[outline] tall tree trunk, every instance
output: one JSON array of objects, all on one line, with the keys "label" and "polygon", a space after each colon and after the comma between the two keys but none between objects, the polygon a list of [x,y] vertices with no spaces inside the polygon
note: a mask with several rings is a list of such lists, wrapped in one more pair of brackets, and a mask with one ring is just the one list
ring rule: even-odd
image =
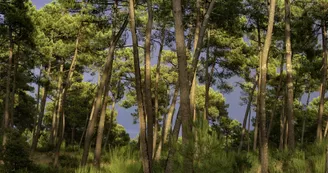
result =
[{"label": "tall tree trunk", "polygon": [[64,105],[65,99],[66,101],[66,96],[67,92],[71,85],[72,78],[74,73],[77,61],[78,54],[78,50],[81,33],[81,28],[79,28],[79,30],[78,34],[76,38],[75,45],[75,50],[70,67],[68,74],[63,84],[62,88],[61,93],[59,96],[59,101],[57,110],[57,114],[59,115],[60,122],[59,120],[59,130],[61,133],[61,134],[57,136],[59,137],[57,141],[56,148],[56,152],[55,157],[54,166],[58,166],[58,161],[60,153],[60,150],[63,139],[65,127]]},{"label": "tall tree trunk", "polygon": [[64,68],[63,64],[60,64],[59,71],[57,86],[57,91],[56,102],[55,100],[52,116],[52,125],[50,137],[50,145],[53,146],[55,145],[55,142],[57,138],[57,121],[58,123],[57,114],[57,109],[59,102],[60,89],[62,85],[62,75]]},{"label": "tall tree trunk", "polygon": [[193,152],[190,146],[193,142],[192,141],[192,131],[191,118],[190,101],[189,96],[190,92],[187,69],[187,58],[186,53],[184,33],[184,29],[182,19],[183,17],[181,7],[182,7],[181,0],[173,0],[173,12],[175,32],[176,45],[178,61],[179,87],[180,85],[180,112],[182,116],[182,144],[184,147],[185,153],[184,151],[185,157],[183,163],[183,169],[185,173],[191,173],[193,169]]},{"label": "tall tree trunk", "polygon": [[[210,52],[209,51],[209,47],[210,33],[210,29],[208,32],[207,41],[208,43],[206,53],[205,71],[205,78],[206,82],[205,87],[205,104],[204,115],[203,119],[205,120],[209,117],[208,113],[209,101],[209,89],[211,84],[211,80],[213,79],[210,79],[208,70],[209,66],[210,57],[209,56]],[[213,64],[215,65],[214,61]]]},{"label": "tall tree trunk", "polygon": [[115,107],[116,102],[113,102],[112,105],[112,110],[110,116],[110,121],[107,134],[106,133],[106,138],[104,143],[103,148],[106,149],[106,147],[108,144],[109,136],[113,127],[113,122],[114,124],[113,119],[114,119]]},{"label": "tall tree trunk", "polygon": [[165,123],[163,127],[163,135],[162,139],[163,139],[160,144],[156,153],[156,155],[155,160],[159,160],[161,155],[161,151],[164,144],[165,145],[167,142],[167,137],[171,130],[171,126],[172,120],[174,113],[175,108],[177,99],[179,94],[179,83],[177,83],[175,89],[172,100],[171,104],[169,108],[169,110],[166,116]]},{"label": "tall tree trunk", "polygon": [[20,45],[18,45],[16,59],[14,56],[13,58],[14,68],[13,73],[12,90],[11,94],[11,98],[10,109],[11,107],[10,114],[10,125],[9,125],[12,129],[14,126],[14,115],[15,101],[16,85],[17,80],[16,82],[18,68],[19,60],[20,49]]},{"label": "tall tree trunk", "polygon": [[[201,20],[200,21],[201,11],[201,4],[200,0],[197,0],[196,3],[196,26],[194,35],[194,39],[193,50],[195,54],[196,48],[197,50],[197,45],[200,38]],[[196,80],[196,71],[193,75],[192,83],[190,93],[190,107],[192,116],[195,122],[196,116]],[[199,57],[195,57],[193,58],[197,58]]]},{"label": "tall tree trunk", "polygon": [[[99,170],[100,166],[102,146],[103,134],[105,122],[107,106],[108,102],[109,86],[109,84],[108,83],[105,87],[105,92],[104,94],[102,108],[100,118],[98,125],[97,133],[96,144],[95,152],[94,157],[94,166],[96,166]],[[115,100],[112,101],[115,102]]]},{"label": "tall tree trunk", "polygon": [[250,152],[250,136],[249,138],[250,133],[250,129],[251,123],[250,124],[251,120],[251,115],[252,111],[249,111],[248,121],[248,125],[247,140],[247,152]]},{"label": "tall tree trunk", "polygon": [[135,15],[134,5],[134,0],[129,0],[129,6],[130,28],[132,37],[133,47],[134,64],[135,78],[135,83],[137,98],[138,114],[139,118],[140,132],[140,146],[141,158],[143,166],[143,171],[144,173],[148,173],[152,172],[150,165],[149,156],[149,154],[147,148],[146,127],[144,108],[143,102],[143,98],[141,90],[141,83],[140,64],[138,46],[138,41],[136,32]]},{"label": "tall tree trunk", "polygon": [[85,140],[83,150],[84,148],[83,153],[81,161],[81,165],[84,166],[86,165],[92,138],[94,134],[96,121],[102,104],[102,98],[104,94],[104,86],[109,83],[110,79],[111,79],[113,62],[114,56],[114,52],[116,48],[116,46],[122,34],[126,27],[128,22],[128,18],[126,18],[118,33],[112,37],[108,53],[104,67],[97,90],[93,107],[94,107],[94,111],[90,115],[86,133],[85,136]]},{"label": "tall tree trunk", "polygon": [[[164,23],[162,29],[161,33],[160,46],[158,57],[157,65],[156,69],[155,86],[155,116],[154,122],[157,124],[159,116],[159,111],[158,94],[158,87],[160,75],[161,60],[162,52],[164,47],[165,35],[165,25]],[[157,132],[158,129],[156,127],[154,130],[154,135],[153,150],[155,151],[156,146]],[[156,153],[157,154],[158,154],[157,150]]]},{"label": "tall tree trunk", "polygon": [[[285,108],[284,104],[285,106],[285,101],[284,101],[282,105],[282,107],[280,117],[280,135],[279,146],[279,150],[282,151],[284,147],[284,140],[285,124],[285,110],[284,106]],[[285,100],[285,96],[282,98]]]},{"label": "tall tree trunk", "polygon": [[[301,145],[303,145],[304,139],[305,127],[306,123],[306,119],[307,113],[305,113],[303,117],[302,127],[301,140]],[[310,93],[310,88],[308,88],[308,92],[306,104],[306,111],[307,111],[310,99],[311,91]]]},{"label": "tall tree trunk", "polygon": [[266,85],[267,65],[267,61],[270,48],[273,30],[274,20],[276,1],[277,0],[271,0],[270,3],[270,9],[268,26],[266,36],[265,43],[263,48],[263,52],[261,58],[261,62],[262,66],[260,72],[261,72],[260,81],[261,79],[260,86],[260,113],[259,111],[260,119],[261,141],[260,154],[261,156],[261,172],[263,173],[267,173],[268,171],[268,143],[266,127],[266,113],[265,108],[266,100],[265,102],[266,94]]},{"label": "tall tree trunk", "polygon": [[255,81],[253,85],[253,87],[251,91],[251,93],[249,93],[247,108],[246,109],[244,118],[243,123],[243,127],[241,135],[240,144],[238,149],[238,153],[240,153],[242,149],[243,145],[243,139],[245,135],[246,130],[246,126],[249,113],[250,111],[251,113],[251,107],[254,94],[255,91],[257,86],[258,81]]},{"label": "tall tree trunk", "polygon": [[175,123],[173,131],[170,136],[169,141],[169,149],[167,158],[166,163],[165,169],[165,173],[170,173],[174,172],[173,167],[174,159],[177,147],[178,146],[176,146],[182,122],[182,116],[179,109]]},{"label": "tall tree trunk", "polygon": [[261,64],[262,58],[262,50],[261,35],[260,22],[258,18],[257,20],[257,34],[258,50],[259,56],[258,54],[259,60],[259,68],[257,69],[258,79],[258,90],[256,104],[257,102],[256,109],[256,121],[254,127],[254,132],[253,147],[253,151],[255,152],[257,148],[257,144],[258,140],[259,131],[260,107],[260,95],[261,77],[261,73],[260,71],[262,67],[262,62]]},{"label": "tall tree trunk", "polygon": [[322,20],[321,24],[322,26],[322,41],[323,53],[323,57],[322,75],[322,81],[320,89],[320,101],[318,115],[317,135],[317,141],[321,142],[322,140],[322,118],[324,110],[325,97],[327,72],[327,40],[326,21]]},{"label": "tall tree trunk", "polygon": [[152,105],[151,78],[151,34],[153,22],[153,19],[152,0],[147,0],[148,16],[147,26],[146,28],[145,49],[145,72],[144,70],[145,78],[144,93],[146,98],[144,103],[145,111],[147,118],[147,139],[148,145],[147,143],[148,150],[148,154],[150,167],[152,167],[153,146],[153,135],[154,131],[153,131],[154,121],[153,114]]},{"label": "tall tree trunk", "polygon": [[5,146],[7,141],[7,132],[9,127],[10,111],[10,93],[11,77],[13,53],[14,45],[12,35],[12,30],[10,26],[9,27],[9,38],[10,44],[9,51],[9,55],[7,67],[6,87],[5,102],[4,112],[3,119],[4,124],[3,125],[3,133],[2,142],[2,146]]},{"label": "tall tree trunk", "polygon": [[[40,134],[42,123],[44,115],[45,110],[46,102],[47,97],[50,83],[49,84],[50,80],[44,87],[42,91],[42,97],[40,106],[39,115],[37,123],[36,131],[35,132],[35,136],[34,134],[31,148],[31,153],[33,153],[37,147],[38,141]],[[47,72],[47,76],[49,76],[51,71],[51,61],[49,60]]]},{"label": "tall tree trunk", "polygon": [[[276,91],[276,95],[275,99],[278,100],[281,94],[280,95],[281,89],[283,78],[283,68],[284,62],[284,58],[282,55],[280,67],[280,71],[279,82],[278,87]],[[270,120],[268,129],[268,133],[267,135],[268,139],[269,139],[273,124],[273,122],[275,114],[277,103],[278,102],[273,102],[273,104],[271,112]]]},{"label": "tall tree trunk", "polygon": [[290,8],[290,0],[285,0],[285,34],[286,54],[287,74],[287,101],[288,99],[287,106],[288,127],[289,132],[288,135],[288,147],[293,150],[295,147],[294,125],[294,118],[293,103],[294,99],[293,97],[294,93],[293,88],[292,67],[292,59],[291,40],[291,36],[290,15],[291,15]]}]

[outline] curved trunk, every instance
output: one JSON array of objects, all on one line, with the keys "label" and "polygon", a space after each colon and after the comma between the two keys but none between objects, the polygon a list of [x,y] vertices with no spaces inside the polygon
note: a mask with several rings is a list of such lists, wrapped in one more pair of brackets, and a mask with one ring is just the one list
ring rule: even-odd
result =
[{"label": "curved trunk", "polygon": [[266,85],[267,65],[267,61],[270,48],[273,30],[274,20],[276,1],[277,0],[272,0],[270,1],[270,5],[269,20],[268,25],[265,42],[263,49],[263,52],[261,58],[261,68],[260,73],[261,71],[260,82],[260,96],[259,115],[260,119],[261,141],[260,151],[261,159],[261,172],[263,173],[267,173],[268,171],[268,143],[266,127],[266,100],[265,102],[266,94]]},{"label": "curved trunk", "polygon": [[[102,143],[104,128],[105,123],[106,113],[107,108],[108,100],[109,84],[105,86],[105,91],[104,95],[102,108],[100,118],[98,125],[97,136],[96,141],[96,145],[94,157],[94,164],[99,170],[100,166],[100,163],[102,147]],[[114,99],[113,102],[115,102]]]},{"label": "curved trunk", "polygon": [[143,171],[144,173],[148,173],[152,172],[151,170],[149,158],[149,154],[147,148],[146,130],[146,126],[144,110],[143,99],[141,87],[141,83],[140,64],[138,46],[138,42],[137,38],[136,29],[135,19],[134,0],[129,0],[129,8],[130,26],[133,45],[134,68],[135,74],[135,83],[137,98],[138,114],[139,118],[140,132],[140,146],[141,158],[143,166]]},{"label": "curved trunk", "polygon": [[94,104],[93,103],[94,111],[90,115],[88,124],[85,136],[85,140],[83,149],[83,153],[81,161],[81,166],[85,166],[86,165],[92,138],[94,134],[96,121],[102,104],[102,98],[104,94],[104,89],[105,85],[109,83],[110,79],[111,79],[113,62],[114,56],[114,52],[116,48],[116,46],[122,34],[126,27],[128,22],[128,18],[126,18],[118,33],[114,36],[112,36],[112,40],[110,44],[108,55],[106,59],[106,63],[105,63],[100,80],[99,85],[97,88]]},{"label": "curved trunk", "polygon": [[238,153],[240,153],[242,149],[243,145],[243,139],[245,135],[246,129],[246,127],[248,116],[249,115],[251,111],[251,107],[254,94],[258,82],[256,80],[255,83],[254,82],[253,87],[250,94],[249,95],[247,107],[246,109],[244,118],[243,123],[243,128],[242,130],[240,144],[238,149]]},{"label": "curved trunk", "polygon": [[322,140],[322,115],[323,117],[325,99],[324,99],[326,91],[326,86],[327,68],[327,43],[326,38],[327,40],[326,22],[323,20],[321,24],[322,24],[322,39],[323,55],[322,78],[322,82],[320,88],[320,101],[318,113],[318,117],[317,134],[317,139],[320,143]]}]

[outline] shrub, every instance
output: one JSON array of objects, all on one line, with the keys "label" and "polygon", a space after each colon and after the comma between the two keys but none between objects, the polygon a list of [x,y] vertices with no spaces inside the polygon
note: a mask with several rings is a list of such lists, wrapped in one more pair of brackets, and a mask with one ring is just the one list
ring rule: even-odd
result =
[{"label": "shrub", "polygon": [[3,149],[3,153],[4,167],[6,172],[16,172],[26,170],[26,171],[32,167],[32,162],[29,158],[29,151],[28,144],[25,139],[22,138],[18,132],[14,131],[10,132],[9,131],[8,137],[9,137],[5,146]]}]

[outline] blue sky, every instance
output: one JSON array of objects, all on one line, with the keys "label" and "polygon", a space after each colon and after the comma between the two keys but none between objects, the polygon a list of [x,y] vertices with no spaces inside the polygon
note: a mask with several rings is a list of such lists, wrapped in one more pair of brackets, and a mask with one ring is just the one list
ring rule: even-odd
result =
[{"label": "blue sky", "polygon": [[[236,119],[240,122],[243,122],[242,121],[246,107],[245,106],[241,106],[240,103],[241,90],[239,87],[235,87],[234,91],[228,94],[224,94],[224,95],[226,99],[226,103],[230,105],[229,106],[228,110],[230,118]],[[133,119],[131,115],[131,114],[135,109],[136,108],[126,109],[119,107],[117,107],[118,112],[118,116],[117,119],[118,123],[124,126],[126,130],[130,135],[130,137],[134,138],[139,132],[139,125],[137,124],[133,124]],[[52,1],[50,0],[32,0],[33,4],[39,9],[39,8]],[[89,74],[85,74],[85,81],[97,81],[97,76],[90,76]],[[243,80],[237,77],[234,77],[230,79],[230,83],[234,84],[233,85],[237,82],[241,82]],[[311,94],[311,99],[318,96],[318,92]],[[307,97],[303,96],[302,101],[304,103],[306,98]],[[255,116],[255,113],[252,113],[252,116]]]}]

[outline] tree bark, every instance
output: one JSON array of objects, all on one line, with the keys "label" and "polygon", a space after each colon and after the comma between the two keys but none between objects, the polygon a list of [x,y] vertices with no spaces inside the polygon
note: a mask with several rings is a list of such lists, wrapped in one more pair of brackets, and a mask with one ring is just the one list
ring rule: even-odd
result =
[{"label": "tree bark", "polygon": [[190,92],[187,69],[187,58],[186,53],[184,33],[184,29],[182,19],[183,17],[181,7],[182,7],[181,0],[173,0],[173,12],[175,32],[176,45],[178,61],[179,87],[180,85],[180,112],[182,116],[182,145],[184,146],[185,154],[183,164],[183,169],[185,173],[191,173],[193,169],[193,152],[190,146],[193,142],[192,141],[192,131],[191,120],[190,100],[189,96]]},{"label": "tree bark", "polygon": [[243,145],[243,139],[245,135],[246,130],[246,126],[249,113],[251,111],[251,107],[254,94],[255,90],[257,86],[258,81],[255,81],[253,85],[253,87],[250,94],[249,94],[247,107],[246,109],[244,118],[243,123],[243,127],[241,135],[240,144],[238,149],[238,153],[240,153],[242,149]]},{"label": "tree bark", "polygon": [[94,111],[90,115],[87,130],[85,136],[84,148],[82,157],[81,162],[81,166],[85,166],[87,162],[87,158],[88,158],[91,141],[94,134],[96,121],[102,104],[102,98],[104,94],[104,86],[109,83],[110,79],[111,79],[113,62],[114,56],[114,52],[116,48],[116,46],[122,34],[126,27],[128,22],[128,18],[126,18],[119,31],[115,36],[112,36],[112,39],[110,45],[108,54],[100,80],[99,85],[97,88],[97,90],[93,107],[94,107]]},{"label": "tree bark", "polygon": [[[208,112],[209,102],[209,90],[211,83],[211,79],[210,79],[208,70],[209,66],[209,59],[210,61],[209,52],[209,43],[210,35],[210,31],[208,31],[208,35],[207,40],[208,38],[207,42],[208,42],[206,54],[205,71],[205,81],[206,79],[205,88],[205,104],[204,115],[203,119],[206,120],[209,116]],[[213,61],[214,65],[216,64]]]},{"label": "tree bark", "polygon": [[180,109],[179,109],[175,123],[173,131],[169,139],[169,149],[167,158],[166,163],[165,169],[165,173],[170,173],[174,172],[173,169],[173,163],[176,151],[177,147],[176,145],[178,138],[180,129],[182,122],[182,115],[180,113]]},{"label": "tree bark", "polygon": [[[105,87],[105,92],[104,94],[102,108],[100,118],[98,125],[97,133],[96,144],[95,152],[94,157],[94,166],[98,168],[99,170],[100,166],[101,157],[102,145],[103,133],[104,129],[106,114],[107,107],[108,101],[109,88],[109,84],[108,83]],[[113,102],[115,102],[114,99]]]},{"label": "tree bark", "polygon": [[[275,99],[278,100],[280,96],[281,89],[283,78],[283,71],[284,59],[283,57],[281,58],[280,71],[279,82],[278,87],[276,91],[276,95]],[[268,129],[268,133],[267,135],[268,139],[269,139],[273,124],[273,121],[275,114],[277,102],[273,102],[273,104],[271,112],[270,120]]]},{"label": "tree bark", "polygon": [[320,102],[319,106],[318,115],[317,136],[317,141],[321,142],[322,140],[322,118],[324,110],[325,99],[326,87],[327,69],[327,39],[326,23],[323,19],[321,23],[322,27],[322,43],[323,51],[323,55],[322,78],[322,82],[320,88]]},{"label": "tree bark", "polygon": [[4,124],[3,125],[3,133],[2,142],[2,146],[5,146],[7,141],[7,132],[9,128],[10,110],[10,93],[11,77],[13,53],[14,45],[12,35],[12,30],[10,26],[9,27],[9,39],[10,43],[9,50],[9,55],[7,69],[6,85],[5,104],[3,119]]},{"label": "tree bark", "polygon": [[[164,47],[165,35],[165,25],[164,23],[162,29],[161,33],[160,46],[158,57],[157,65],[156,69],[155,86],[155,116],[154,122],[158,122],[158,120],[159,116],[160,116],[158,112],[159,112],[158,93],[158,87],[160,75],[161,60],[162,52]],[[153,150],[155,151],[156,146],[157,134],[157,128],[155,128],[154,131],[154,135]],[[160,153],[157,152],[161,152],[161,149],[158,150],[160,151],[156,151],[156,155],[158,155],[158,153],[160,158],[160,154]],[[159,147],[161,147],[160,145]]]},{"label": "tree bark", "polygon": [[62,88],[61,93],[59,96],[59,101],[57,110],[57,114],[59,115],[60,122],[59,120],[59,131],[61,131],[61,133],[59,136],[59,138],[56,145],[56,152],[55,157],[54,166],[57,166],[60,153],[60,150],[63,139],[65,127],[64,105],[65,99],[66,101],[66,96],[67,92],[71,85],[72,79],[75,69],[77,61],[78,54],[78,50],[81,33],[81,28],[79,28],[78,34],[76,38],[75,45],[75,49],[74,53],[68,74],[63,84]]},{"label": "tree bark", "polygon": [[[201,7],[200,2],[201,4],[200,0],[197,0],[196,3],[196,25],[194,37],[194,42],[193,46],[194,54],[197,48],[197,45],[200,38],[201,21],[200,19],[201,13],[200,9]],[[195,121],[196,117],[196,81],[196,71],[193,75],[192,83],[190,93],[190,107],[192,116],[194,121]],[[195,57],[193,58],[197,58],[199,57]]]},{"label": "tree bark", "polygon": [[155,160],[159,160],[161,155],[161,151],[163,147],[167,142],[167,137],[171,130],[171,126],[172,120],[174,113],[175,108],[177,99],[179,94],[179,83],[177,83],[175,89],[171,104],[169,108],[169,110],[166,117],[164,126],[163,127],[163,139],[159,145],[158,150],[156,153],[156,155]]},{"label": "tree bark", "polygon": [[[285,102],[283,102],[280,116],[280,137],[279,146],[279,150],[282,151],[284,147],[284,139],[285,123],[285,110],[284,106]],[[283,99],[285,100],[285,95]]]},{"label": "tree bark", "polygon": [[143,166],[143,171],[144,173],[148,173],[152,172],[152,168],[150,166],[149,154],[147,148],[146,127],[144,108],[143,102],[143,98],[141,90],[141,83],[140,64],[138,46],[138,42],[137,38],[136,29],[135,19],[134,0],[129,0],[129,8],[130,26],[133,45],[134,66],[135,74],[135,83],[137,98],[138,113],[139,117],[140,133],[140,146],[141,158]]},{"label": "tree bark", "polygon": [[269,19],[266,37],[262,55],[261,58],[261,68],[260,73],[261,71],[260,81],[261,79],[260,86],[260,103],[259,108],[260,112],[260,119],[261,141],[260,152],[261,158],[261,172],[263,173],[267,173],[268,171],[268,143],[266,127],[266,113],[265,108],[266,100],[265,102],[266,94],[266,85],[267,65],[267,61],[270,48],[273,30],[274,20],[276,1],[277,0],[271,0],[270,4],[270,8]]},{"label": "tree bark", "polygon": [[[48,95],[49,85],[51,84],[47,83],[44,87],[42,93],[42,97],[40,106],[39,115],[37,123],[36,132],[35,130],[35,135],[33,136],[33,140],[31,148],[31,153],[33,153],[37,147],[38,141],[40,134],[42,123],[44,115],[46,103],[47,95]],[[51,61],[49,60],[47,72],[47,76],[49,76],[51,71]]]},{"label": "tree bark", "polygon": [[112,105],[112,110],[110,116],[110,121],[107,134],[106,133],[106,137],[103,147],[104,148],[106,149],[106,147],[108,144],[109,136],[113,127],[113,123],[115,122],[113,122],[115,110],[115,106],[116,102],[113,102]]},{"label": "tree bark", "polygon": [[148,142],[147,146],[148,148],[149,166],[152,167],[153,145],[154,121],[153,114],[152,105],[151,78],[151,34],[153,22],[153,19],[152,0],[147,0],[148,18],[146,30],[145,47],[145,72],[144,70],[145,78],[145,82],[144,93],[146,98],[144,103],[145,111],[147,119],[147,142]]},{"label": "tree bark", "polygon": [[288,127],[289,132],[288,135],[288,147],[293,150],[295,147],[294,125],[294,118],[293,103],[294,99],[293,97],[294,93],[293,88],[292,67],[292,59],[291,40],[291,36],[290,15],[291,15],[290,8],[290,0],[285,0],[285,35],[286,53],[287,75],[287,101],[288,99],[287,106]]}]

